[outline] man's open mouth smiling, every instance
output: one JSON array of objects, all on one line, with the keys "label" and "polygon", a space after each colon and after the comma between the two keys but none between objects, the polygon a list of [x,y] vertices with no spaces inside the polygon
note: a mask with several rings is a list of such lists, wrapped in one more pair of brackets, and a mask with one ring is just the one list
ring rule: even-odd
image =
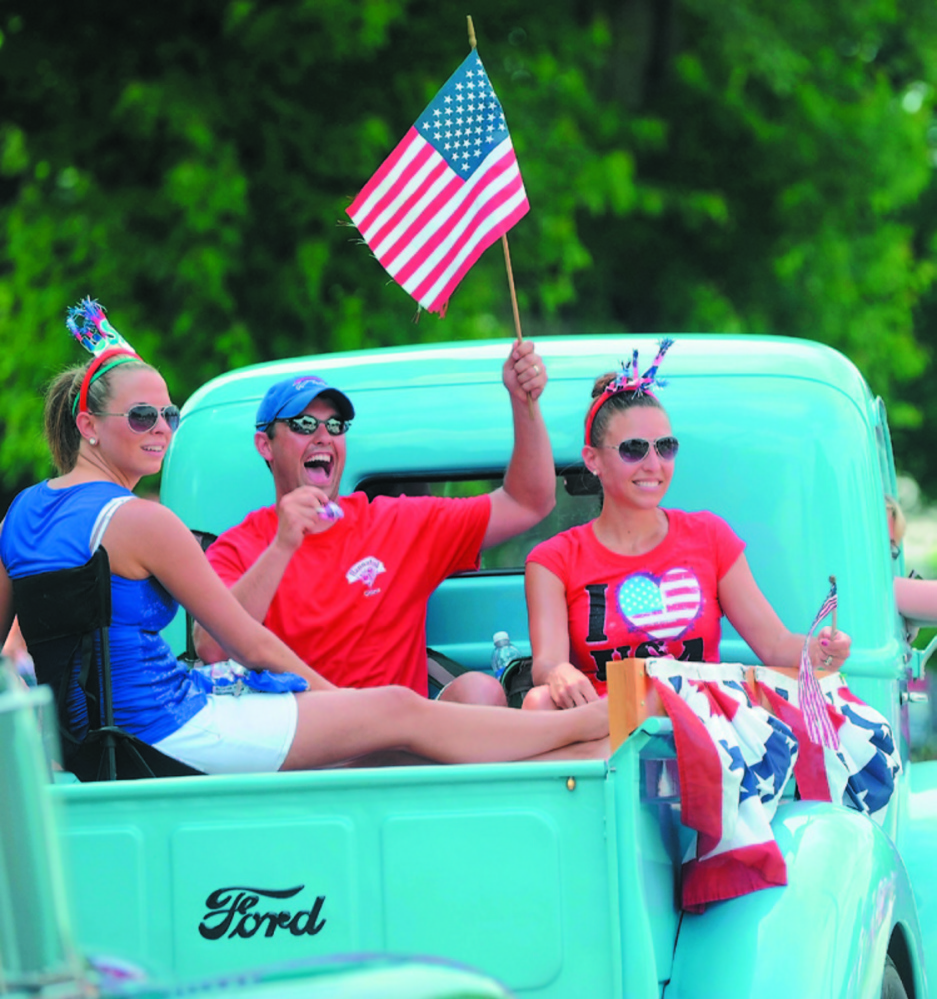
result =
[{"label": "man's open mouth smiling", "polygon": [[304,462],[304,466],[311,474],[311,478],[316,481],[328,481],[333,468],[335,459],[333,454],[327,451],[314,451],[305,458]]}]

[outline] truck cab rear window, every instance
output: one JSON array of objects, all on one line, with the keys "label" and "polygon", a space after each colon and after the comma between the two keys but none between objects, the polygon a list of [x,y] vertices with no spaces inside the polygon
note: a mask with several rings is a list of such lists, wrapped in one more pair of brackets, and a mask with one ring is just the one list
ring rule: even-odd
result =
[{"label": "truck cab rear window", "polygon": [[[482,553],[480,572],[522,572],[527,555],[536,544],[562,531],[593,519],[600,512],[596,480],[581,465],[556,471],[556,506],[550,515],[530,530]],[[371,476],[359,482],[357,487],[372,499],[378,496],[416,496],[469,497],[492,492],[503,484],[503,476],[493,473],[483,477]]]}]

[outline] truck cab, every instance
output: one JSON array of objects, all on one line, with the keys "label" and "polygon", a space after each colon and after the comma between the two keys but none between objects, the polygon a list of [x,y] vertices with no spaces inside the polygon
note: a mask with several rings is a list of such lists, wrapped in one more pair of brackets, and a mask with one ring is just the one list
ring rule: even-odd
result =
[{"label": "truck cab", "polygon": [[[905,568],[890,553],[884,499],[896,486],[885,408],[847,357],[818,343],[778,337],[680,335],[668,355],[663,402],[681,444],[667,507],[715,511],[743,538],[756,581],[791,630],[806,631],[835,574],[839,592],[839,626],[853,637],[846,673],[851,691],[885,716],[901,743],[904,772],[881,825],[843,806],[785,798],[772,826],[788,866],[789,883],[686,914],[678,907],[680,870],[689,835],[680,822],[680,788],[665,793],[648,776],[675,756],[669,719],[650,717],[606,760],[360,769],[89,784],[58,781],[48,791],[63,813],[76,931],[83,948],[120,953],[183,979],[234,972],[273,962],[372,952],[458,961],[482,970],[519,995],[545,997],[874,996],[896,975],[908,996],[927,996],[926,962],[937,945],[928,893],[927,847],[937,814],[937,782],[929,764],[910,764],[907,737],[907,682],[922,672],[924,655],[910,648],[894,601],[893,578]],[[512,452],[510,410],[499,372],[511,345],[500,341],[416,346],[296,358],[232,371],[209,382],[188,400],[163,473],[161,498],[191,529],[217,534],[274,499],[273,480],[253,446],[254,413],[268,385],[292,375],[318,374],[353,398],[355,408],[342,491],[466,494],[494,489]],[[551,379],[541,402],[554,451],[558,504],[549,518],[525,535],[484,553],[480,569],[446,579],[430,601],[426,644],[471,668],[488,669],[493,633],[505,629],[522,652],[529,651],[523,588],[524,557],[536,541],[595,516],[598,502],[581,465],[583,425],[594,379],[632,355],[654,356],[654,337],[605,335],[547,338],[537,344]],[[725,621],[721,649],[724,662],[755,664],[751,651]],[[186,643],[181,613],[167,634],[180,654]]]}]

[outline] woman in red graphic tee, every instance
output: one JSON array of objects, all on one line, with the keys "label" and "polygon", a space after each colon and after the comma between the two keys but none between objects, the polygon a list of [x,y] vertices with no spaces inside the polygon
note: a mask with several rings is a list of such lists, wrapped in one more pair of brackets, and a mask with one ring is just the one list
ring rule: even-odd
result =
[{"label": "woman in red graphic tee", "polygon": [[[635,350],[631,369],[598,378],[587,417],[583,458],[588,471],[598,477],[603,497],[601,512],[594,521],[565,531],[535,547],[526,561],[526,588],[535,685],[525,699],[524,708],[567,708],[592,701],[606,692],[606,665],[613,659],[671,656],[680,660],[719,662],[720,620],[724,613],[765,666],[798,666],[805,636],[788,631],[756,584],[744,554],[744,544],[724,520],[708,512],[691,513],[660,507],[671,481],[678,448],[667,414],[653,392],[659,363],[671,342],[664,340],[651,368],[639,376]],[[813,641],[811,656],[828,668],[838,668],[849,655],[850,639],[845,633],[824,628]]]}]

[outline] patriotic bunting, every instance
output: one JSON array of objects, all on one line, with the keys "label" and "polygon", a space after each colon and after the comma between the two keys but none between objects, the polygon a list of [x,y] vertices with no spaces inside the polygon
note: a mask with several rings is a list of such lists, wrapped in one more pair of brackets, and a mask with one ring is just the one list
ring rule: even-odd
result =
[{"label": "patriotic bunting", "polygon": [[868,815],[877,822],[882,822],[902,767],[899,750],[890,726],[884,717],[852,693],[839,672],[825,677],[818,682],[831,722],[838,735],[837,748],[827,748],[809,736],[805,717],[800,708],[798,682],[770,669],[759,667],[755,671],[756,681],[772,712],[792,728],[800,743],[800,751],[794,773],[800,798],[808,800],[829,801],[851,807]]},{"label": "patriotic bunting", "polygon": [[673,725],[680,789],[681,823],[697,832],[695,843],[683,865],[681,897],[684,910],[701,913],[709,904],[787,882],[786,866],[770,825],[783,794],[794,792],[788,781],[794,775],[798,798],[845,804],[882,823],[902,769],[899,750],[885,718],[852,694],[841,674],[831,674],[818,683],[825,712],[838,737],[836,748],[827,748],[809,735],[806,717],[800,708],[798,679],[764,667],[755,667],[755,689],[743,683],[744,668],[737,664],[686,663],[668,659],[647,659],[644,667]]},{"label": "patriotic bunting", "polygon": [[788,726],[752,702],[740,679],[740,668],[718,664],[694,664],[665,659],[647,661],[646,668],[673,724],[681,795],[681,823],[697,831],[696,851],[683,867],[682,904],[687,911],[699,912],[712,902],[787,883],[786,866],[769,825],[796,761],[797,742]]}]

